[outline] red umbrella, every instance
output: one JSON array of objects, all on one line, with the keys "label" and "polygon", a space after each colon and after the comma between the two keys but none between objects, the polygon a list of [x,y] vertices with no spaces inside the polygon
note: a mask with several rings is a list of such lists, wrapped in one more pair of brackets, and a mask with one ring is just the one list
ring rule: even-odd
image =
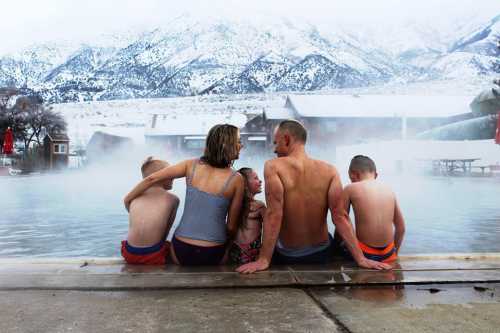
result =
[{"label": "red umbrella", "polygon": [[495,138],[495,142],[496,144],[500,144],[500,110],[498,113],[496,133]]},{"label": "red umbrella", "polygon": [[3,154],[12,154],[13,152],[13,135],[12,131],[10,127],[8,127],[5,133],[4,137],[3,150]]}]

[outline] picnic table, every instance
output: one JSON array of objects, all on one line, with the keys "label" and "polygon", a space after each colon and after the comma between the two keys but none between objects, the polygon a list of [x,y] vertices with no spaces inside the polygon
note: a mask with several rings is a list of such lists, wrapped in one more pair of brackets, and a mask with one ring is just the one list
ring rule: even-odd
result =
[{"label": "picnic table", "polygon": [[427,159],[424,161],[430,161],[432,164],[432,170],[434,174],[445,175],[467,175],[471,173],[473,167],[472,164],[474,162],[480,160],[480,158],[438,158],[436,159]]},{"label": "picnic table", "polygon": [[496,164],[496,165],[491,164],[489,165],[483,165],[473,166],[473,168],[476,168],[481,169],[481,174],[484,175],[486,174],[485,171],[487,169],[489,170],[489,174],[491,175],[496,172],[500,171],[500,165]]}]

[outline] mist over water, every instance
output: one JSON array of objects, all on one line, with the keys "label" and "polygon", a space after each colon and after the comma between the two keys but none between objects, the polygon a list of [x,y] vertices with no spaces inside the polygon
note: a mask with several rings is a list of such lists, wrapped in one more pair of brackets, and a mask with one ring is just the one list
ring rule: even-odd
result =
[{"label": "mist over water", "polygon": [[[128,226],[128,216],[123,204],[123,198],[141,178],[140,165],[149,154],[174,164],[186,158],[200,157],[193,153],[177,154],[170,153],[158,148],[138,146],[127,148],[85,168],[66,172],[23,177],[0,177],[0,257],[72,257],[91,256],[104,257],[120,255],[120,241],[126,238]],[[500,206],[497,201],[500,196],[500,178],[479,178],[433,177],[422,175],[417,166],[405,161],[403,171],[395,167],[396,156],[388,149],[386,156],[364,147],[363,152],[374,157],[379,169],[379,179],[389,184],[396,193],[407,224],[407,231],[402,251],[406,254],[424,253],[481,252],[500,251]],[[313,156],[336,164],[344,185],[348,183],[347,167],[351,157],[360,152],[354,147],[346,147],[333,152],[309,148]],[[273,157],[272,150],[265,154],[250,154],[244,150],[233,167],[251,166],[263,178],[263,166],[266,159]],[[173,191],[182,200],[172,232],[182,215],[185,191],[185,179],[175,180]],[[329,220],[329,228],[333,232],[333,226]],[[265,195],[261,194],[257,197],[263,200]],[[378,143],[383,148],[385,143]]]}]

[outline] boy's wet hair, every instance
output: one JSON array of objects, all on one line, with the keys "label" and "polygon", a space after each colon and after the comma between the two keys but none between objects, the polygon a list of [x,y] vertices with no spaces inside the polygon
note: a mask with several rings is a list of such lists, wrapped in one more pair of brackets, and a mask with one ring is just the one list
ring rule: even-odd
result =
[{"label": "boy's wet hair", "polygon": [[249,184],[249,178],[251,174],[253,171],[253,169],[248,167],[243,167],[238,170],[239,173],[243,176],[245,185],[244,190],[244,194],[243,199],[238,227],[241,229],[246,229],[247,227],[247,218],[249,213],[250,203],[251,195],[250,197]]},{"label": "boy's wet hair", "polygon": [[376,167],[375,163],[370,157],[362,155],[357,155],[352,158],[349,168],[349,171],[368,172],[375,173],[376,171]]},{"label": "boy's wet hair", "polygon": [[288,120],[281,121],[278,127],[279,131],[286,131],[292,136],[299,141],[305,144],[307,139],[307,131],[303,125],[299,122],[295,120],[290,119]]},{"label": "boy's wet hair", "polygon": [[146,158],[141,167],[141,171],[143,178],[145,178],[157,171],[158,171],[168,166],[169,166],[168,162],[162,160],[154,159],[153,155]]}]

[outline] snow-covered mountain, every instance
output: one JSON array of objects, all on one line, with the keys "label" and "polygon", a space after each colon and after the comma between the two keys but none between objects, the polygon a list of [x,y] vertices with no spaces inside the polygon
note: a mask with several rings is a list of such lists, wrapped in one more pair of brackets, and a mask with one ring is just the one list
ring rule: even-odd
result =
[{"label": "snow-covered mountain", "polygon": [[42,44],[17,54],[0,57],[0,86],[26,87],[39,91],[50,102],[59,102],[181,96],[200,94],[223,94],[287,91],[311,91],[325,89],[350,88],[384,84],[393,81],[403,83],[431,80],[453,79],[470,80],[482,75],[490,76],[500,72],[499,50],[496,45],[500,35],[500,16],[474,28],[457,27],[455,37],[451,32],[415,24],[406,26],[399,34],[381,31],[375,38],[368,31],[343,29],[333,26],[320,28],[311,24],[292,22],[288,19],[264,21],[201,20],[185,15],[171,21],[168,25],[146,33],[114,36],[112,42],[81,45],[77,44]]},{"label": "snow-covered mountain", "polygon": [[477,75],[487,75],[493,73],[500,73],[500,50],[499,46],[500,36],[500,14],[490,21],[469,33],[461,37],[451,45],[447,53],[439,57],[429,68],[429,72],[438,75],[443,78],[465,78]]}]

